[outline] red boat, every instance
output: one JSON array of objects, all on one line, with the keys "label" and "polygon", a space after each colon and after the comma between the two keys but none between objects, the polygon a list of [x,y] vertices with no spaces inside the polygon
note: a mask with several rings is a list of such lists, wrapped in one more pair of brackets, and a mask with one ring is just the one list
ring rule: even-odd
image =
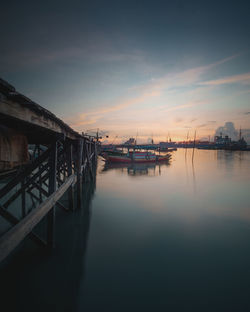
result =
[{"label": "red boat", "polygon": [[103,155],[106,160],[106,161],[114,163],[145,163],[167,161],[171,158],[171,154],[161,155],[157,155],[150,152],[141,152],[133,151],[135,152],[130,152],[126,154],[120,155],[112,155],[112,153],[107,154]]}]

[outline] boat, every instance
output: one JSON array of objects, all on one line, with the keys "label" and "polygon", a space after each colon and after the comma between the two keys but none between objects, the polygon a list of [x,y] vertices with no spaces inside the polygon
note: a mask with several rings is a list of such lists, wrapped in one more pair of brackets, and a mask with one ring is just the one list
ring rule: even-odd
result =
[{"label": "boat", "polygon": [[111,150],[111,149],[109,150],[104,150],[100,153],[100,157],[101,155],[105,160],[107,157],[108,156],[123,156],[125,155],[124,152],[120,151],[122,150],[115,149]]},{"label": "boat", "polygon": [[132,151],[134,152],[129,151],[129,152],[125,154],[125,153],[118,155],[117,155],[110,153],[104,154],[103,156],[106,161],[113,163],[143,163],[158,162],[162,162],[170,160],[171,156],[170,154],[161,155],[157,155],[153,153],[148,151],[144,152],[138,151]]}]

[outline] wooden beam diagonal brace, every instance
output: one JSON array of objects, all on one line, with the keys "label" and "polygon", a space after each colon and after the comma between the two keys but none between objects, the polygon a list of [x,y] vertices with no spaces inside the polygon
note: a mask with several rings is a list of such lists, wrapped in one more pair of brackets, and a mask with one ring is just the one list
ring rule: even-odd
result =
[{"label": "wooden beam diagonal brace", "polygon": [[5,234],[0,238],[0,262],[9,255],[10,252],[32,231],[36,224],[38,224],[44,216],[48,214],[48,213],[56,203],[62,196],[66,191],[70,185],[74,183],[76,179],[76,175],[71,175],[65,182],[61,187],[42,203],[38,207],[34,209],[23,219]]},{"label": "wooden beam diagonal brace", "polygon": [[48,158],[50,153],[50,149],[48,149],[39,157],[34,160],[31,164],[26,167],[18,174],[8,183],[0,190],[0,198],[1,198],[5,195],[19,183],[25,178],[29,175]]},{"label": "wooden beam diagonal brace", "polygon": [[[17,225],[20,221],[19,219],[14,216],[9,212],[5,210],[1,205],[0,208],[0,215],[11,224],[13,225]],[[46,242],[42,239],[38,237],[35,233],[31,232],[28,235],[30,239],[41,246],[46,246]],[[1,255],[0,253],[0,257],[1,259]]]},{"label": "wooden beam diagonal brace", "polygon": [[48,169],[49,165],[50,164],[47,164],[43,166],[40,171],[39,171],[29,178],[22,184],[21,188],[3,204],[3,206],[6,210],[10,204],[20,195],[21,195],[24,189],[26,188],[36,180],[44,171]]}]

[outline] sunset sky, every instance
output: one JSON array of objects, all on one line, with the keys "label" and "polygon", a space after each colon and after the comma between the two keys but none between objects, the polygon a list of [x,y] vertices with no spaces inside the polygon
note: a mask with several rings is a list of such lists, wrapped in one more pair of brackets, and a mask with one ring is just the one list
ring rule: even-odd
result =
[{"label": "sunset sky", "polygon": [[199,139],[214,135],[216,129],[229,121],[233,122],[236,128],[250,129],[250,3],[245,1],[110,1],[9,1],[2,5],[0,59],[0,76],[15,86],[17,90],[51,111],[68,123],[79,132],[97,128],[109,135],[111,142],[117,135],[117,142],[137,135],[142,142],[152,136],[156,141],[164,140],[169,136],[175,140],[184,139],[189,131],[191,137],[196,129]]}]

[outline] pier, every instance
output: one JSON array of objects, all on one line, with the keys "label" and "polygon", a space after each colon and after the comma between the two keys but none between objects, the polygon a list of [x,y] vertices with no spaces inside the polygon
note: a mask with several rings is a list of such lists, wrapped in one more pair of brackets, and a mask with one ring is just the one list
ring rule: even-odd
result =
[{"label": "pier", "polygon": [[[10,225],[0,232],[0,262],[4,260],[27,236],[40,246],[50,248],[55,247],[56,207],[70,213],[82,206],[83,182],[95,179],[95,169],[99,146],[98,138],[80,135],[52,113],[18,92],[9,84],[5,81],[0,79],[0,173],[9,173],[10,175],[0,190],[0,217]],[[33,230],[40,222],[44,228],[45,235],[39,235]],[[60,198],[67,195],[68,204],[64,205],[60,202]],[[28,153],[30,144],[34,146],[32,153]],[[12,211],[14,205],[16,209]]]}]

